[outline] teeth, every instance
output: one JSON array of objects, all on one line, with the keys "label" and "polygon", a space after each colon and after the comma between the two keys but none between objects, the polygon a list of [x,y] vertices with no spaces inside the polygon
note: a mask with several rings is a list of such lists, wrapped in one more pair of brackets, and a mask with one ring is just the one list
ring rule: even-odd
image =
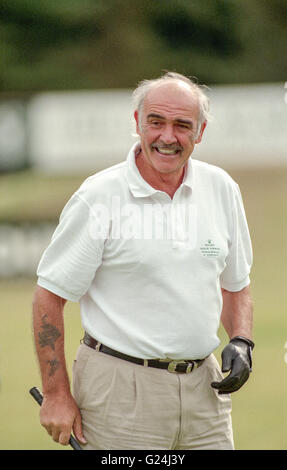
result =
[{"label": "teeth", "polygon": [[161,153],[163,154],[170,155],[177,153],[177,150],[173,149],[169,149],[160,148],[156,149]]}]

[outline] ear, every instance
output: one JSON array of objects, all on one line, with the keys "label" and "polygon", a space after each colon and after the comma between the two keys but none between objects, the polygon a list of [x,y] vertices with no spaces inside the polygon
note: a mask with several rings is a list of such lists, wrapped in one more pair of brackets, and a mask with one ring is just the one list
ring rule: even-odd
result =
[{"label": "ear", "polygon": [[138,135],[140,133],[139,118],[139,114],[137,110],[134,112],[134,116],[136,123],[136,131]]},{"label": "ear", "polygon": [[207,121],[203,121],[205,122],[201,125],[201,127],[199,135],[195,141],[196,145],[197,144],[201,142],[204,131],[207,125]]}]

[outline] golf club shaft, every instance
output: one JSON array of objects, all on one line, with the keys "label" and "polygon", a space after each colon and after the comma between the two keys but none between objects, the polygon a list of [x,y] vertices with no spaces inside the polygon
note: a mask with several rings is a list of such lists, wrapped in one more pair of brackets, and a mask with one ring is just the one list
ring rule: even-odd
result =
[{"label": "golf club shaft", "polygon": [[[36,387],[32,387],[29,392],[36,401],[41,406],[43,400],[43,396],[39,389]],[[69,443],[74,450],[82,450],[82,449],[74,437],[71,434],[69,441]]]}]

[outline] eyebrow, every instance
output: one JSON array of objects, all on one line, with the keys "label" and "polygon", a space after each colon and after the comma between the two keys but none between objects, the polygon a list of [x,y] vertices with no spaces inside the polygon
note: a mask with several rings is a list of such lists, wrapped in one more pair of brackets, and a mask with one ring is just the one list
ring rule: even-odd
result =
[{"label": "eyebrow", "polygon": [[[176,118],[175,120],[176,122],[189,125],[191,127],[193,127],[193,123],[192,121],[179,118]],[[150,113],[147,117],[147,119],[154,118],[165,120],[165,117],[159,114],[154,113]]]}]

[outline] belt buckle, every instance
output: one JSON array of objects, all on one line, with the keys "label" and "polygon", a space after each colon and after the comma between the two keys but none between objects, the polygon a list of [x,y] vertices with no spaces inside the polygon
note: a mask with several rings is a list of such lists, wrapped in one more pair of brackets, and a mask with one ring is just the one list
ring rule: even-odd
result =
[{"label": "belt buckle", "polygon": [[[180,360],[177,360],[169,362],[168,367],[168,371],[172,373],[187,373],[185,374],[191,373],[194,367],[194,362],[189,362]],[[176,370],[179,364],[183,364],[187,366],[185,372],[181,372]]]}]

